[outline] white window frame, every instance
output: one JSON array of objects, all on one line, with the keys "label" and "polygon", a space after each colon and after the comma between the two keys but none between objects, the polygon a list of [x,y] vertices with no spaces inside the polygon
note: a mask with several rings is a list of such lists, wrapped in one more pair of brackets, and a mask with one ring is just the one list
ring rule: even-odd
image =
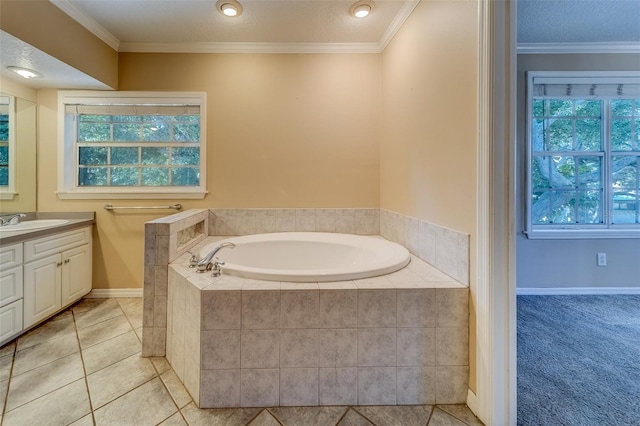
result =
[{"label": "white window frame", "polygon": [[[206,194],[206,92],[149,92],[119,91],[110,92],[104,91],[58,91],[58,155],[60,159],[58,174],[58,189],[57,194],[60,199],[202,199]],[[75,136],[75,129],[70,129],[66,126],[65,111],[65,105],[72,104],[96,105],[125,104],[151,104],[181,104],[200,105],[200,173],[199,186],[125,187],[106,186],[102,187],[91,187],[79,186],[77,182],[78,168],[78,162]]]},{"label": "white window frame", "polygon": [[17,123],[16,118],[16,114],[15,97],[11,95],[3,94],[1,95],[8,98],[8,121],[9,125],[8,140],[8,182],[8,186],[0,186],[0,200],[13,200],[18,193],[17,192],[16,178],[17,174],[16,155],[16,127]]},{"label": "white window frame", "polygon": [[[534,78],[556,78],[560,80],[565,79],[575,83],[581,80],[585,83],[593,83],[595,79],[604,82],[614,82],[631,81],[635,83],[640,83],[640,72],[627,71],[623,72],[557,71],[528,71],[526,75],[525,131],[526,137],[525,165],[526,199],[525,197],[526,214],[524,234],[530,239],[604,239],[627,238],[640,238],[640,225],[636,224],[594,225],[565,224],[545,225],[532,225],[532,173],[531,166],[533,141],[532,136],[532,110],[534,94],[533,85]],[[608,163],[611,153],[608,147],[603,162],[604,184],[605,188],[603,196],[604,208],[604,215],[608,217],[611,206],[609,201],[610,187],[610,171],[604,162]],[[603,137],[608,141],[608,128],[609,122],[608,113],[603,112],[603,116],[606,116],[604,126],[606,130]],[[600,97],[593,97],[592,99],[603,99]]]}]

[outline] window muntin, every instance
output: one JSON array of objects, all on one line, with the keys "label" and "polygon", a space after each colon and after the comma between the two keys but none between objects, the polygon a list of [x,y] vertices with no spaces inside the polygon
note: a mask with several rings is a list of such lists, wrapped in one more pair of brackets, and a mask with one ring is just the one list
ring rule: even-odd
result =
[{"label": "window muntin", "polygon": [[532,237],[550,235],[558,237],[557,233],[543,234],[547,231],[574,231],[593,230],[613,236],[611,231],[640,231],[640,78],[634,77],[617,81],[609,77],[605,79],[594,77],[590,84],[585,84],[586,77],[557,76],[562,73],[528,73],[527,121],[528,143],[527,178],[528,184],[527,219],[527,234]]},{"label": "window muntin", "polygon": [[202,198],[205,193],[205,149],[204,94],[131,92],[110,92],[106,100],[103,92],[62,92],[59,96],[59,103],[64,113],[64,132],[62,149],[68,168],[62,174],[59,194],[60,198],[101,198],[97,194],[107,195],[103,198],[135,198],[136,194],[144,198]]}]

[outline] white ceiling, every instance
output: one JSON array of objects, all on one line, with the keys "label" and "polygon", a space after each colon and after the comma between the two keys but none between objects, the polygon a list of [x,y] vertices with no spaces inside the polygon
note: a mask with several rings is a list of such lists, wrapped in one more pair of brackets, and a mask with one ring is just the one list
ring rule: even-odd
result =
[{"label": "white ceiling", "polygon": [[240,16],[231,19],[216,11],[216,0],[49,0],[54,4],[95,33],[117,50],[127,52],[210,52],[235,51],[270,52],[381,52],[417,4],[418,0],[376,0],[373,13],[362,20],[349,16],[349,8],[356,0],[240,0],[244,10]]},{"label": "white ceiling", "polygon": [[517,20],[518,42],[520,50],[527,45],[556,45],[567,44],[577,46],[576,51],[584,51],[579,45],[592,45],[592,51],[598,51],[597,46],[601,44],[605,49],[622,51],[629,50],[640,51],[640,0],[517,0]]},{"label": "white ceiling", "polygon": [[[418,0],[375,0],[375,11],[366,19],[354,19],[347,14],[352,0],[239,0],[244,6],[244,13],[238,18],[226,18],[216,11],[215,0],[49,0],[116,50],[123,52],[381,52],[417,5]],[[640,51],[640,0],[517,0],[518,52],[557,52]],[[0,30],[0,72],[3,78],[20,79],[5,69],[9,64],[40,70],[46,77],[28,82],[29,86],[40,88],[46,87],[92,89],[107,89],[105,85]],[[456,1],[452,0],[421,0],[426,1]]]}]

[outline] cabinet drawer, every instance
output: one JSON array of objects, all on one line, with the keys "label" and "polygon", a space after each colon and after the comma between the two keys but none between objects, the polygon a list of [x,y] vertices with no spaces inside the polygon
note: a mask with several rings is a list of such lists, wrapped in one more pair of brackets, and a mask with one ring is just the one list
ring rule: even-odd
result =
[{"label": "cabinet drawer", "polygon": [[21,332],[23,328],[23,309],[22,300],[18,300],[4,307],[0,308],[0,346]]},{"label": "cabinet drawer", "polygon": [[22,264],[23,254],[22,243],[18,243],[7,246],[0,247],[0,270],[11,268]]},{"label": "cabinet drawer", "polygon": [[4,306],[17,300],[23,298],[23,269],[21,265],[10,269],[4,270],[5,269],[0,270],[0,307]]},{"label": "cabinet drawer", "polygon": [[91,227],[86,227],[57,234],[24,242],[24,263],[37,259],[88,243],[91,239]]}]

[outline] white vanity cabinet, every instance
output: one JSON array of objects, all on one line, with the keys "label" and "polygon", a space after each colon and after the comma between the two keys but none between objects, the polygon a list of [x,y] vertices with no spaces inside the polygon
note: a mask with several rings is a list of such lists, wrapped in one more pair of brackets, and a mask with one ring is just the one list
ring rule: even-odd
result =
[{"label": "white vanity cabinet", "polygon": [[0,342],[5,342],[21,332],[23,328],[23,269],[22,265],[23,255],[23,243],[17,243],[4,247],[0,247]]},{"label": "white vanity cabinet", "polygon": [[92,252],[91,227],[84,227],[24,242],[24,270],[23,327],[27,328],[54,314],[91,291]]}]

